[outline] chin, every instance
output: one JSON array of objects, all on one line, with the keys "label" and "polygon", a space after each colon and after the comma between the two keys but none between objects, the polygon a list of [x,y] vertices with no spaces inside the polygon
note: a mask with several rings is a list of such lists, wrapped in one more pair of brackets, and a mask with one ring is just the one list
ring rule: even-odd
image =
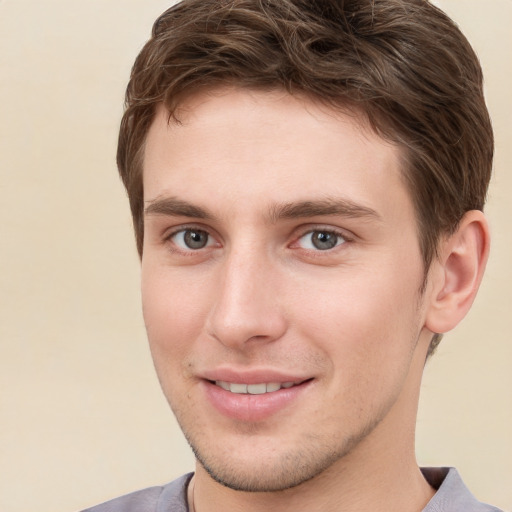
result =
[{"label": "chin", "polygon": [[292,462],[280,461],[276,463],[251,464],[251,468],[241,467],[241,464],[211,464],[202,460],[196,455],[198,461],[213,480],[226,487],[236,491],[251,492],[276,492],[296,487],[314,478],[333,464],[335,460],[324,461],[323,465],[315,464],[309,464],[303,458],[299,465]]},{"label": "chin", "polygon": [[235,443],[230,449],[220,453],[198,447],[191,439],[187,439],[193,451],[197,461],[213,480],[224,486],[233,490],[247,492],[276,492],[296,487],[321,475],[348,454],[351,450],[365,435],[365,433],[355,438],[347,439],[328,439],[314,438],[299,444],[292,451],[286,448],[276,449],[258,450],[255,445],[251,451],[241,454],[237,451]]}]

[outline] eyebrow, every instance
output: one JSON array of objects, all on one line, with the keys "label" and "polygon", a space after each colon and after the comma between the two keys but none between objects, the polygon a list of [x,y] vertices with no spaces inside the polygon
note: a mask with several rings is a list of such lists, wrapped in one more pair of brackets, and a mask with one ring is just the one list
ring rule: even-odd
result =
[{"label": "eyebrow", "polygon": [[306,201],[278,204],[271,207],[269,213],[270,221],[274,223],[281,219],[291,219],[334,215],[352,218],[364,218],[380,220],[381,216],[373,209],[359,204],[347,199],[333,198],[335,199],[328,198],[316,201]]},{"label": "eyebrow", "polygon": [[145,215],[157,215],[178,216],[204,219],[208,220],[214,218],[205,209],[191,204],[185,201],[172,197],[167,197],[163,198],[158,198],[149,202],[144,211]]},{"label": "eyebrow", "polygon": [[[381,216],[373,209],[346,199],[334,198],[327,198],[322,200],[311,200],[277,204],[270,206],[268,216],[270,223],[275,223],[283,219],[292,219],[334,215],[352,218],[366,218],[380,220]],[[162,215],[178,217],[178,216],[211,220],[215,218],[208,211],[200,207],[174,197],[165,197],[149,201],[144,211],[146,215]]]}]

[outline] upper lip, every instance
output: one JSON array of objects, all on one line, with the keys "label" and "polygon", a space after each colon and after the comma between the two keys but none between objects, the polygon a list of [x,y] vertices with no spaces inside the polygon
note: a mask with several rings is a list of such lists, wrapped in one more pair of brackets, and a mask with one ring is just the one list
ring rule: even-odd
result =
[{"label": "upper lip", "polygon": [[299,383],[310,379],[312,376],[302,376],[298,374],[271,369],[238,370],[231,368],[220,368],[202,372],[200,377],[206,380],[213,381],[222,381],[230,383],[258,384],[263,383],[284,383],[288,382]]}]

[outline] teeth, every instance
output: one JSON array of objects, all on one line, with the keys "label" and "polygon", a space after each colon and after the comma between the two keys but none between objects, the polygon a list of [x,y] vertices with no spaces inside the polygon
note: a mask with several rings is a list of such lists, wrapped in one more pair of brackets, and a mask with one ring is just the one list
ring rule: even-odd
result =
[{"label": "teeth", "polygon": [[263,394],[277,391],[282,388],[287,389],[291,387],[295,384],[294,382],[276,383],[242,384],[244,383],[231,383],[223,381],[216,381],[215,384],[225,390],[233,393],[240,394]]},{"label": "teeth", "polygon": [[266,386],[265,382],[261,384],[255,384],[247,385],[247,392],[250,394],[263,394],[267,392]]},{"label": "teeth", "polygon": [[216,381],[216,385],[220,386],[222,388],[227,391],[230,391],[230,387],[229,383],[222,381]]},{"label": "teeth", "polygon": [[281,384],[279,383],[270,383],[266,384],[266,392],[270,392],[277,391],[281,388]]},{"label": "teeth", "polygon": [[246,394],[248,386],[245,384],[230,383],[230,391],[234,393],[241,394]]}]

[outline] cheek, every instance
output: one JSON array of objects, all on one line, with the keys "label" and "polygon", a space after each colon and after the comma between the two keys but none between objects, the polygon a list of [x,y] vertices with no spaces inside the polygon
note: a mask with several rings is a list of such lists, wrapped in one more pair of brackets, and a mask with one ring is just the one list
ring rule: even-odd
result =
[{"label": "cheek", "polygon": [[398,365],[409,359],[415,343],[421,321],[418,303],[420,278],[416,279],[416,272],[410,274],[410,280],[399,279],[400,269],[390,266],[387,273],[353,272],[336,279],[325,280],[322,285],[312,288],[314,292],[296,300],[297,321],[307,338],[313,339],[332,361],[334,366],[343,366],[343,371],[338,373],[342,379],[361,374],[361,368],[365,368],[365,374],[383,375],[391,370],[393,366]]},{"label": "cheek", "polygon": [[142,272],[142,303],[144,320],[151,350],[157,367],[161,359],[165,359],[165,364],[170,365],[180,360],[190,349],[197,338],[204,324],[203,306],[204,302],[198,292],[200,288],[194,284],[171,275],[166,269],[151,268],[143,265]]}]

